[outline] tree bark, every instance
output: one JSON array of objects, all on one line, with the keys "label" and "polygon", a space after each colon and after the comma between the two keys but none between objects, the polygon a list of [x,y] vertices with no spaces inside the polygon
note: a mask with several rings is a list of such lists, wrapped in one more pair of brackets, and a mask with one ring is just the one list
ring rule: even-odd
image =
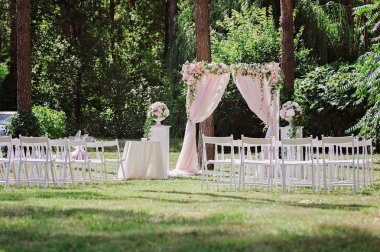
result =
[{"label": "tree bark", "polygon": [[176,22],[177,10],[177,0],[167,0],[167,13],[165,23],[165,43],[164,54],[167,62],[168,70],[170,71],[175,67],[177,62],[176,47],[177,26]]},{"label": "tree bark", "polygon": [[128,1],[130,5],[130,6],[134,7],[136,3],[136,0],[128,0]]},{"label": "tree bark", "polygon": [[110,14],[111,33],[111,56],[113,61],[115,58],[115,45],[116,39],[115,22],[115,15],[116,7],[115,0],[110,0],[109,10]]},{"label": "tree bark", "polygon": [[284,78],[285,90],[289,96],[292,94],[294,87],[294,45],[293,22],[293,13],[292,0],[281,0],[281,67],[284,74]]},{"label": "tree bark", "polygon": [[[195,4],[196,18],[195,22],[196,34],[196,57],[197,61],[202,61],[211,62],[211,52],[210,31],[209,20],[208,1],[204,0],[195,0]],[[198,144],[199,158],[199,162],[202,163],[202,156],[201,154],[203,150],[202,139],[202,133],[206,136],[214,136],[214,118],[212,114],[211,116],[204,121],[200,123],[199,140]],[[207,159],[212,159],[214,155],[214,146],[210,145],[207,148]]]},{"label": "tree bark", "polygon": [[342,0],[342,4],[345,6],[347,14],[348,22],[351,28],[354,28],[355,26],[353,11],[353,4],[354,6],[353,0]]},{"label": "tree bark", "polygon": [[30,18],[31,7],[30,0],[17,0],[17,107],[18,113],[23,114],[27,114],[31,113],[31,16]]}]

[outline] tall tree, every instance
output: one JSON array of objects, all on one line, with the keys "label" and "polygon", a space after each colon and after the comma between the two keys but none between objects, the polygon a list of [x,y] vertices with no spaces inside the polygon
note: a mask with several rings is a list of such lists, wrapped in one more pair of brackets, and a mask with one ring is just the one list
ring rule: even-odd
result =
[{"label": "tall tree", "polygon": [[350,26],[350,27],[354,28],[355,24],[354,19],[353,9],[354,5],[354,1],[352,0],[342,0],[342,4],[345,6],[347,14],[348,22]]},{"label": "tall tree", "polygon": [[17,0],[17,107],[18,113],[23,114],[27,114],[31,113],[31,14],[31,5],[30,0]]},{"label": "tall tree", "polygon": [[[197,61],[202,61],[211,62],[211,50],[210,35],[209,16],[209,12],[208,7],[209,3],[208,0],[195,0],[195,14],[196,46],[196,57]],[[214,136],[214,118],[212,114],[211,116],[204,121],[200,123],[199,140],[198,147],[199,153],[202,153],[202,134],[209,136]],[[213,156],[213,150],[212,146],[208,146],[207,149],[208,159],[211,159]],[[199,155],[200,162],[202,159],[202,155]]]},{"label": "tall tree", "polygon": [[284,74],[285,89],[288,95],[292,94],[294,86],[294,45],[293,22],[293,11],[292,0],[281,0],[281,60],[281,67]]}]

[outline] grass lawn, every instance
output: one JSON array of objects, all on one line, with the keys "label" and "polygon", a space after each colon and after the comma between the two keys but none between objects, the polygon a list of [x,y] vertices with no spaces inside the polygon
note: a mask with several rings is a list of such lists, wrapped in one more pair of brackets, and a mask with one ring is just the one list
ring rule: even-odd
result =
[{"label": "grass lawn", "polygon": [[[0,251],[168,251],[229,251],[233,250],[252,251],[375,251],[380,248],[380,164],[376,162],[377,182],[373,187],[355,196],[351,194],[351,189],[346,189],[327,194],[312,194],[308,191],[284,194],[279,192],[267,193],[263,190],[245,192],[209,191],[201,192],[199,177],[172,179],[165,181],[137,181],[117,182],[107,185],[95,186],[40,189],[34,188],[25,188],[18,190],[12,187],[7,192],[0,190]],[[171,159],[172,168],[179,153],[172,153]],[[311,204],[302,204],[302,200],[310,200]]]}]

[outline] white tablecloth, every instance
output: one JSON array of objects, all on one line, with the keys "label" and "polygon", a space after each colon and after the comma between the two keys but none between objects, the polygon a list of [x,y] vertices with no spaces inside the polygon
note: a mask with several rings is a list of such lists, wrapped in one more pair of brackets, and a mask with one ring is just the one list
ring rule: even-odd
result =
[{"label": "white tablecloth", "polygon": [[[160,143],[155,141],[128,141],[125,145],[123,154],[123,158],[125,161],[123,165],[125,172],[126,178],[141,179],[165,179],[168,177],[168,173],[167,168],[164,168],[163,164],[162,151]],[[118,173],[118,177],[121,178],[124,176],[121,170]]]}]

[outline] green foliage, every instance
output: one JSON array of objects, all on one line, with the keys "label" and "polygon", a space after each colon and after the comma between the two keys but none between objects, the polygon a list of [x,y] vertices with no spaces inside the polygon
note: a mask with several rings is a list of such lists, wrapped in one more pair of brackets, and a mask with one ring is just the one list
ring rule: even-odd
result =
[{"label": "green foliage", "polygon": [[111,20],[109,1],[86,1],[82,2],[62,1],[58,3],[50,0],[33,1],[33,103],[40,105],[47,105],[52,108],[62,110],[67,114],[68,133],[73,133],[80,129],[95,136],[137,137],[142,135],[142,128],[145,118],[145,104],[148,99],[155,100],[162,100],[165,95],[165,82],[163,61],[165,13],[165,1],[137,1],[136,6],[132,8],[128,0],[116,1],[114,20]]},{"label": "green foliage", "polygon": [[295,26],[298,28],[303,26],[305,31],[302,37],[305,43],[305,46],[312,49],[313,54],[321,64],[338,60],[355,61],[359,54],[360,50],[360,40],[359,33],[352,28],[348,22],[349,18],[346,9],[342,4],[331,1],[329,1],[325,4],[321,4],[320,1],[308,0],[302,0],[298,1],[295,1]]},{"label": "green foliage", "polygon": [[353,87],[356,87],[356,95],[358,102],[365,106],[367,110],[365,114],[359,121],[356,125],[352,127],[349,131],[360,129],[360,135],[372,138],[378,141],[380,140],[380,44],[377,45],[373,46],[372,51],[367,53],[360,57],[358,63],[360,74],[362,81],[354,83]]},{"label": "green foliage", "polygon": [[47,107],[40,106],[37,106],[33,107],[32,112],[37,119],[40,130],[42,135],[47,136],[50,138],[60,138],[65,136],[66,130],[66,116],[64,112],[62,111],[58,111],[51,109]]},{"label": "green foliage", "polygon": [[9,72],[8,67],[6,62],[0,62],[0,87],[1,85],[8,74]]},{"label": "green foliage", "polygon": [[17,137],[20,135],[25,136],[47,136],[50,138],[57,138],[65,136],[66,122],[66,114],[62,111],[57,111],[46,107],[38,106],[34,106],[31,114],[25,115],[16,114],[11,116],[9,120],[10,122],[6,126],[6,130],[7,134]]},{"label": "green foliage", "polygon": [[365,23],[360,27],[359,31],[364,31],[365,29],[369,29],[369,31],[373,37],[372,40],[374,42],[380,42],[380,32],[379,34],[380,28],[380,2],[379,0],[375,0],[374,3],[366,4],[359,6],[354,9],[355,14],[358,18],[365,17]]},{"label": "green foliage", "polygon": [[248,63],[254,62],[257,63],[262,63],[274,61],[279,62],[280,40],[279,33],[271,16],[266,14],[271,11],[265,8],[258,8],[254,6],[248,7],[247,5],[243,5],[241,10],[231,10],[231,15],[225,15],[223,19],[216,22],[216,27],[212,33],[212,55],[213,61],[229,64],[241,62]]},{"label": "green foliage", "polygon": [[295,89],[294,100],[299,103],[303,110],[302,116],[297,120],[296,124],[304,126],[306,135],[311,135],[318,136],[322,134],[332,136],[340,136],[346,134],[345,130],[353,126],[360,117],[364,115],[365,109],[362,105],[359,105],[355,96],[355,88],[348,88],[342,92],[341,87],[348,86],[361,80],[357,74],[357,65],[350,65],[339,62],[335,64],[322,66],[309,73],[302,79],[296,80]]},{"label": "green foliage", "polygon": [[[276,27],[271,12],[271,8],[260,8],[255,5],[251,5],[245,0],[240,9],[232,9],[225,13],[222,20],[216,21],[215,26],[212,31],[212,55],[213,61],[222,62],[229,64],[238,63],[262,63],[274,61],[279,63],[280,59],[280,32]],[[215,127],[218,135],[225,135],[234,134],[237,138],[242,134],[249,136],[260,137],[264,135],[263,127],[258,127],[262,122],[249,108],[231,79],[231,81],[215,113],[216,126]],[[295,38],[296,52],[295,51],[296,68],[296,76],[302,76],[315,67],[316,65],[314,58],[310,56],[311,50],[304,47],[301,37],[303,30],[302,28]]]},{"label": "green foliage", "polygon": [[34,113],[24,115],[16,114],[12,115],[9,119],[10,123],[5,126],[6,128],[6,134],[11,135],[14,137],[19,137],[19,135],[26,136],[33,136],[37,137],[42,135],[42,132],[37,118]]}]

